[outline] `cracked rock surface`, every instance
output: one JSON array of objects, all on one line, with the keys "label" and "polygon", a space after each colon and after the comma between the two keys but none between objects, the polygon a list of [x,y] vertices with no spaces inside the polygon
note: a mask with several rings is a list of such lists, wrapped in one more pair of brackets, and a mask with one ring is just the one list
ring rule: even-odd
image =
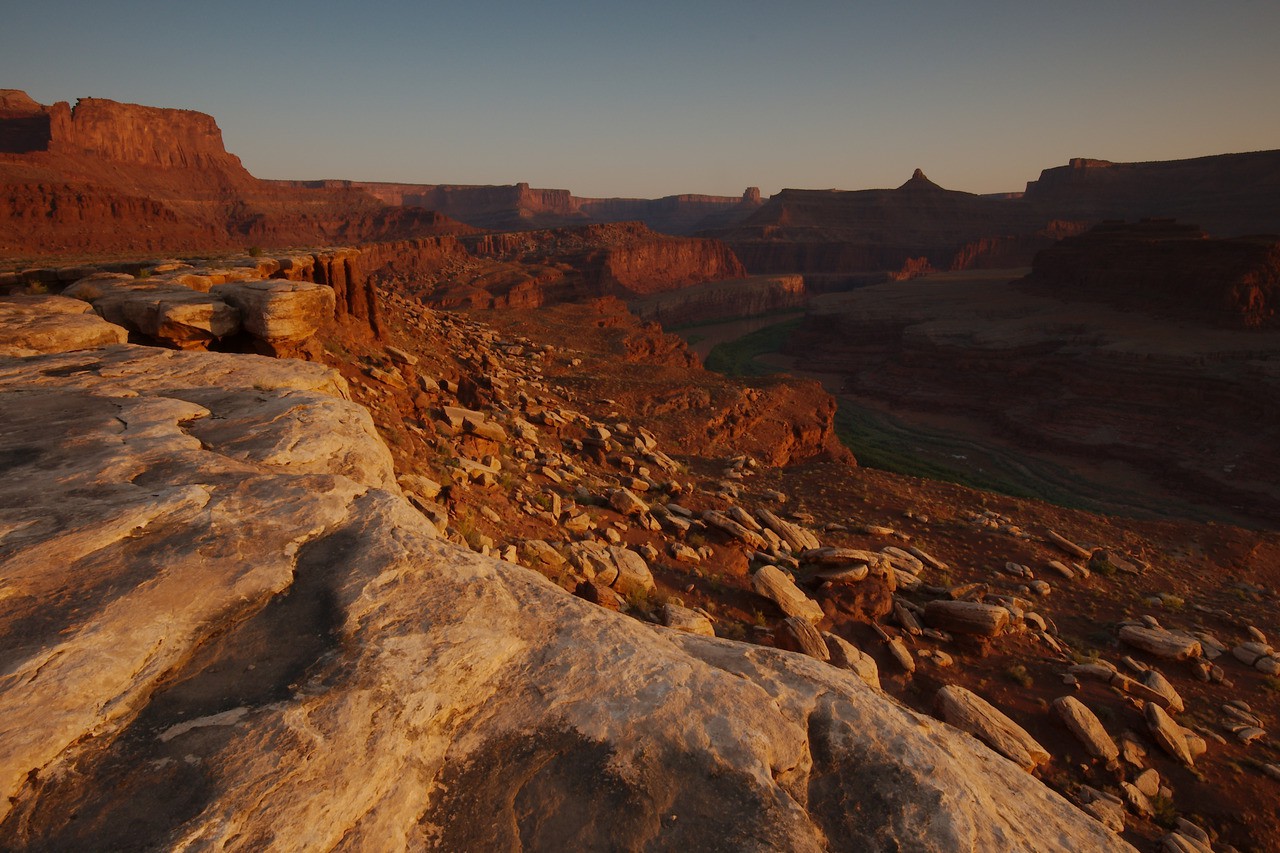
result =
[{"label": "cracked rock surface", "polygon": [[905,709],[851,673],[800,655],[646,625],[573,598],[536,573],[446,544],[398,492],[388,451],[335,372],[304,362],[116,346],[93,351],[0,360],[0,812],[0,837],[18,849],[867,850],[1128,850],[1099,823],[966,734]]}]

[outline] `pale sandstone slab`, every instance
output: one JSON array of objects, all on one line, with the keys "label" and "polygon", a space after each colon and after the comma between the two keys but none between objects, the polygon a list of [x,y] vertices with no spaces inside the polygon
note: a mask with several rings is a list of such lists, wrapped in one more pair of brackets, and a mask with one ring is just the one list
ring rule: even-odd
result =
[{"label": "pale sandstone slab", "polygon": [[58,296],[16,296],[0,298],[0,355],[19,357],[87,349],[126,342],[129,334],[125,328],[107,322],[93,313],[89,305],[81,301]]},{"label": "pale sandstone slab", "polygon": [[939,690],[935,698],[935,706],[940,717],[945,721],[973,735],[1028,771],[1051,760],[1050,754],[1023,729],[1001,712],[977,695],[958,685],[947,685]]},{"label": "pale sandstone slab", "polygon": [[152,293],[136,292],[121,300],[120,311],[128,327],[160,342],[181,349],[201,349],[207,347],[209,343],[237,332],[240,327],[240,310],[223,300],[205,293],[186,291]]},{"label": "pale sandstone slab", "polygon": [[282,280],[269,280],[214,285],[209,293],[240,309],[243,328],[251,335],[272,347],[283,349],[299,344],[311,337],[334,316],[336,298],[332,287],[306,282],[290,282]]},{"label": "pale sandstone slab", "polygon": [[765,564],[751,576],[752,589],[758,594],[773,601],[787,616],[799,617],[813,623],[821,621],[825,615],[818,603],[809,597],[801,590],[777,567]]},{"label": "pale sandstone slab", "polygon": [[1109,761],[1116,759],[1119,755],[1119,749],[1095,714],[1086,706],[1073,696],[1063,696],[1054,700],[1053,707],[1066,726],[1085,747],[1092,756]]}]

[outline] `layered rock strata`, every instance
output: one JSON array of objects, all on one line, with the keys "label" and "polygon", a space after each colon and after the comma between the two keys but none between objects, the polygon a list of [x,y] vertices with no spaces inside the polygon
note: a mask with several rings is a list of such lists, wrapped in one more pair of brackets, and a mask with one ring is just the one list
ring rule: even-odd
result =
[{"label": "layered rock strata", "polygon": [[20,357],[52,352],[65,352],[127,342],[128,333],[124,328],[106,321],[93,312],[91,306],[82,301],[58,296],[0,296],[0,355]]},{"label": "layered rock strata", "polygon": [[806,304],[808,296],[804,278],[798,275],[785,276],[761,276],[700,284],[629,301],[628,306],[638,317],[660,323],[668,327],[759,315],[800,308]]},{"label": "layered rock strata", "polygon": [[[786,348],[802,370],[841,376],[844,393],[929,417],[958,417],[977,445],[1000,442],[1039,453],[1067,454],[1082,471],[1122,466],[1123,478],[1107,479],[1095,492],[1117,512],[1186,514],[1271,526],[1280,515],[1280,491],[1276,483],[1280,376],[1276,360],[1280,339],[1275,329],[1212,328],[1208,323],[1114,308],[1069,287],[1051,292],[998,278],[953,275],[873,287],[818,298]],[[1137,299],[1117,293],[1106,301]]]},{"label": "layered rock strata", "polygon": [[388,206],[359,188],[305,188],[255,179],[225,147],[213,117],[188,110],[163,109],[92,98],[82,99],[73,107],[64,102],[43,107],[18,90],[0,90],[0,217],[0,252],[14,257],[116,252],[243,249],[248,246],[361,242],[469,232],[476,230],[430,210]]},{"label": "layered rock strata", "polygon": [[621,295],[642,295],[665,291],[705,282],[744,277],[746,271],[733,253],[721,242],[709,239],[671,237],[655,233],[640,223],[620,223],[580,228],[500,234],[466,238],[462,241],[475,256],[511,261],[568,264],[580,273],[579,296]]},{"label": "layered rock strata", "polygon": [[323,181],[294,184],[314,188],[358,188],[390,205],[415,206],[438,211],[452,218],[480,228],[496,230],[521,230],[631,221],[643,222],[647,227],[666,234],[689,235],[703,229],[727,226],[749,215],[761,204],[759,188],[749,187],[741,197],[683,194],[653,199],[625,198],[590,198],[574,196],[569,190],[532,188],[526,183],[490,186],[470,185],[427,185],[347,181]]}]

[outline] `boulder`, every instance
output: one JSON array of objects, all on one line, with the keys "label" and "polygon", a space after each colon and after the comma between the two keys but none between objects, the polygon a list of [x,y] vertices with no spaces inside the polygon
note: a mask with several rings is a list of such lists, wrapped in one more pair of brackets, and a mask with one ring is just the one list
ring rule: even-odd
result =
[{"label": "boulder", "polygon": [[802,591],[776,566],[764,565],[752,575],[751,586],[756,593],[774,602],[784,614],[804,619],[812,623],[816,623],[825,618],[821,606]]},{"label": "boulder", "polygon": [[1077,544],[1069,540],[1052,530],[1047,530],[1046,533],[1048,539],[1066,553],[1077,558],[1087,560],[1091,558],[1092,552],[1083,548]]},{"label": "boulder", "polygon": [[610,504],[616,511],[625,516],[642,515],[648,511],[648,506],[632,492],[625,488],[620,488],[613,491],[609,498]]},{"label": "boulder", "polygon": [[656,590],[655,580],[645,560],[637,553],[621,546],[611,545],[606,549],[617,570],[616,579],[610,584],[615,591],[624,596],[639,595],[648,595]]},{"label": "boulder", "polygon": [[1123,801],[1114,795],[1096,789],[1087,785],[1082,785],[1079,794],[1082,809],[1094,817],[1108,829],[1116,833],[1123,832],[1125,827],[1125,813]]},{"label": "boulder", "polygon": [[667,603],[662,606],[660,613],[663,625],[679,630],[711,637],[715,636],[714,628],[710,620],[702,613],[671,603]]},{"label": "boulder", "polygon": [[1009,611],[1003,607],[968,601],[934,600],[925,605],[924,620],[929,626],[945,631],[987,637],[996,636],[1004,630],[1009,620]]},{"label": "boulder", "polygon": [[240,327],[240,311],[220,298],[191,290],[181,290],[170,292],[134,291],[120,300],[119,309],[128,328],[166,345],[181,349],[205,349],[211,342],[235,333]]},{"label": "boulder", "polygon": [[758,550],[763,550],[767,547],[764,538],[758,533],[744,526],[723,513],[710,509],[703,512],[702,517],[703,521],[722,530],[749,546]]},{"label": "boulder", "polygon": [[1133,625],[1127,625],[1120,628],[1119,637],[1122,642],[1158,657],[1176,660],[1182,660],[1199,657],[1202,651],[1201,642],[1191,635],[1160,628],[1151,628]]},{"label": "boulder", "polygon": [[770,530],[787,543],[793,552],[797,553],[808,550],[819,549],[822,545],[814,534],[800,526],[785,521],[769,510],[762,508],[758,508],[755,513],[763,526]]},{"label": "boulder", "polygon": [[832,633],[824,632],[822,636],[826,643],[831,664],[852,671],[867,684],[879,690],[880,686],[878,667],[874,659],[851,643]]},{"label": "boulder", "polygon": [[1051,755],[1023,729],[989,703],[966,689],[957,685],[946,685],[935,695],[935,709],[938,716],[946,722],[972,735],[987,744],[1025,770],[1030,771],[1050,760]]},{"label": "boulder", "polygon": [[788,616],[783,621],[781,628],[788,647],[822,661],[829,661],[830,655],[827,645],[822,636],[809,620],[794,616]]},{"label": "boulder", "polygon": [[335,297],[332,287],[308,282],[292,282],[281,280],[231,282],[212,286],[210,293],[239,309],[244,330],[273,354],[290,354],[301,344],[310,338],[326,323],[334,319]]},{"label": "boulder", "polygon": [[1188,743],[1185,730],[1180,726],[1155,702],[1147,702],[1144,707],[1144,716],[1153,738],[1163,750],[1189,767],[1194,766],[1194,758],[1191,747]]},{"label": "boulder", "polygon": [[1063,696],[1054,700],[1053,707],[1067,727],[1085,747],[1091,756],[1109,761],[1116,759],[1119,755],[1119,749],[1096,716],[1090,709],[1073,696]]},{"label": "boulder", "polygon": [[884,561],[884,557],[878,553],[859,549],[835,547],[828,547],[805,550],[799,556],[803,562],[825,567],[838,567],[879,565]]},{"label": "boulder", "polygon": [[1164,697],[1163,707],[1170,713],[1180,713],[1184,711],[1185,706],[1182,698],[1178,692],[1173,686],[1159,671],[1152,669],[1143,673],[1141,677],[1142,684]]}]

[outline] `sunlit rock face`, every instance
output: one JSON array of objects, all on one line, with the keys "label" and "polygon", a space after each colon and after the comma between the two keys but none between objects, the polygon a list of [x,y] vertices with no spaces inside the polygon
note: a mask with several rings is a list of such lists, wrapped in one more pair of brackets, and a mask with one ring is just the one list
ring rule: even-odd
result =
[{"label": "sunlit rock face", "polygon": [[644,625],[571,597],[535,573],[445,544],[396,489],[390,454],[338,375],[320,365],[247,356],[119,346],[0,361],[0,725],[0,835],[10,847],[45,849],[357,849],[1040,850],[1124,848],[1114,836],[1019,768],[954,729],[906,710],[850,673],[795,654]]}]

